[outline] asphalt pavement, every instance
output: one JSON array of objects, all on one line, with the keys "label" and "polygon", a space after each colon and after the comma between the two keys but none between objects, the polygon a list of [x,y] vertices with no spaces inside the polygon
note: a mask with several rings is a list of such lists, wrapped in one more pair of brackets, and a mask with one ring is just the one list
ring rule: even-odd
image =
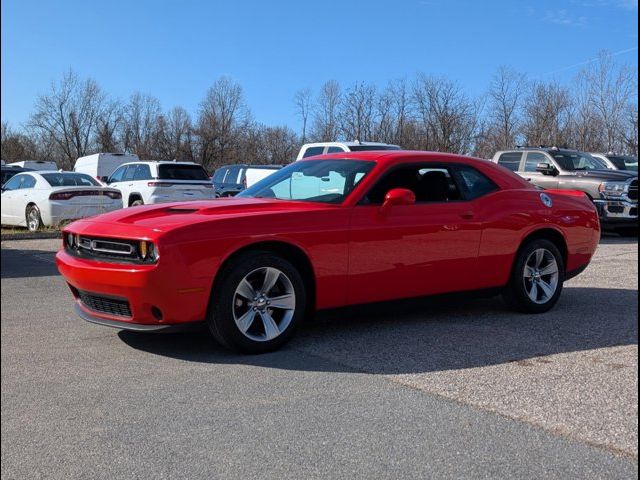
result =
[{"label": "asphalt pavement", "polygon": [[386,307],[325,314],[303,326],[294,340],[282,351],[260,356],[235,356],[215,344],[206,332],[185,334],[133,334],[85,323],[72,313],[72,299],[52,260],[60,240],[2,241],[1,371],[2,479],[45,478],[218,478],[222,479],[273,478],[638,478],[638,242],[605,236],[591,265],[583,275],[569,282],[557,307],[548,314],[532,316],[511,313],[499,299],[453,299],[392,304]]}]

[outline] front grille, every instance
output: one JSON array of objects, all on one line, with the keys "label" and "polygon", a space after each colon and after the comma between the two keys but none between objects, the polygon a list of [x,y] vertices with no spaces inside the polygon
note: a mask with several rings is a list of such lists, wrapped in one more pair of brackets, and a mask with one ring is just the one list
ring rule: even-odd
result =
[{"label": "front grille", "polygon": [[110,297],[84,291],[78,290],[78,296],[83,305],[96,312],[125,317],[132,317],[129,302],[123,298]]},{"label": "front grille", "polygon": [[638,201],[638,181],[637,179],[633,181],[632,181],[629,187],[629,188],[628,196],[630,200]]}]

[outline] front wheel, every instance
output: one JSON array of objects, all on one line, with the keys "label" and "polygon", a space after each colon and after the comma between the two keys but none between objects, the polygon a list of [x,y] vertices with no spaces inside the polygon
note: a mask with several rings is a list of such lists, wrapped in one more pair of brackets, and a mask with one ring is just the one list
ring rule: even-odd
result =
[{"label": "front wheel", "polygon": [[563,287],[565,267],[563,257],[554,243],[544,239],[539,239],[528,243],[518,252],[509,283],[503,292],[504,299],[513,309],[527,313],[543,313],[548,311],[557,303]]},{"label": "front wheel", "polygon": [[299,272],[290,262],[279,256],[266,252],[251,252],[237,258],[230,267],[223,270],[211,298],[207,321],[210,330],[218,342],[230,349],[245,353],[264,353],[279,348],[290,339],[304,315],[306,303],[306,294],[303,280]]},{"label": "front wheel", "polygon": [[26,222],[28,230],[32,232],[35,232],[42,228],[43,225],[40,212],[36,205],[29,205],[27,208],[25,213],[26,217]]}]

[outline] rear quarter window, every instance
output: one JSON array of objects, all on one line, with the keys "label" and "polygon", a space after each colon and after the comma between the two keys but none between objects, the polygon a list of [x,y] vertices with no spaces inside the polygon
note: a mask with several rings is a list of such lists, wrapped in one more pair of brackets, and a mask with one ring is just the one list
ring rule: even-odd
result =
[{"label": "rear quarter window", "polygon": [[523,154],[522,152],[508,152],[500,155],[497,163],[502,166],[512,171],[512,172],[516,172],[519,170],[520,164]]}]

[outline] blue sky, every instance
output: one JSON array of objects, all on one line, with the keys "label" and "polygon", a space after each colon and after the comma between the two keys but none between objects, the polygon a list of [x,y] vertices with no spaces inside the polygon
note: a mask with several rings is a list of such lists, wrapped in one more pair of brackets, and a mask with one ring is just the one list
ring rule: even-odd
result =
[{"label": "blue sky", "polygon": [[455,79],[470,95],[482,94],[499,65],[509,65],[533,78],[569,80],[603,48],[617,54],[617,60],[637,66],[638,0],[473,1],[453,0],[282,1],[278,0],[186,1],[64,1],[2,0],[1,65],[1,117],[16,127],[27,120],[36,97],[71,67],[82,77],[93,77],[111,95],[125,100],[134,90],[157,96],[166,110],[180,104],[194,114],[208,87],[221,75],[228,75],[241,84],[255,119],[268,124],[298,126],[291,99],[296,91],[309,86],[314,92],[328,79],[338,80],[344,87],[360,80],[383,87],[387,81],[423,72]]}]

